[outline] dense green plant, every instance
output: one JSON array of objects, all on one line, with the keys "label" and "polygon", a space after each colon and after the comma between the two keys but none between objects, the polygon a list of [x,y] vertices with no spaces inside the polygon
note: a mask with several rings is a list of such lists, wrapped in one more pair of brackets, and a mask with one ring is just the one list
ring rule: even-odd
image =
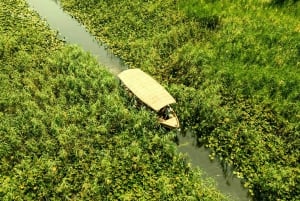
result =
[{"label": "dense green plant", "polygon": [[99,39],[104,41],[118,54],[133,67],[139,67],[152,74],[169,88],[178,100],[177,110],[183,126],[191,127],[197,131],[200,141],[210,147],[213,153],[211,157],[219,157],[225,163],[233,165],[238,176],[243,179],[245,185],[256,200],[299,200],[299,131],[300,114],[299,39],[299,12],[300,6],[299,1],[288,1],[279,7],[274,7],[270,1],[253,0],[249,1],[212,1],[208,0],[168,1],[108,1],[102,0],[94,1],[62,0],[63,7],[88,27]]},{"label": "dense green plant", "polygon": [[272,0],[272,2],[271,0],[272,4],[279,5],[283,5],[285,3],[295,3],[300,0]]},{"label": "dense green plant", "polygon": [[181,10],[184,10],[187,16],[197,21],[201,27],[207,28],[212,30],[217,28],[220,25],[221,21],[221,14],[223,9],[222,5],[223,5],[220,1],[216,0],[206,0],[202,1],[196,0],[190,0],[188,1],[183,1],[179,2],[179,6]]},{"label": "dense green plant", "polygon": [[57,39],[57,35],[46,26],[37,15],[30,11],[23,0],[2,0],[0,4],[0,140],[0,199],[4,201],[17,200],[226,200],[226,198],[215,190],[211,181],[201,179],[201,172],[190,168],[183,156],[177,153],[174,144],[169,140],[174,134],[161,128],[156,121],[156,115],[148,109],[142,107],[137,110],[130,102],[130,98],[125,96],[124,90],[116,79],[102,67],[98,65],[94,58],[77,47],[66,45]]}]

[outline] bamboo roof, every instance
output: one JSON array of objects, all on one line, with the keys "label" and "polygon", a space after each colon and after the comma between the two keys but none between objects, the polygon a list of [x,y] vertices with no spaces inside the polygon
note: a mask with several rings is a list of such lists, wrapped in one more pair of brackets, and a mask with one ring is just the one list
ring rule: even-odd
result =
[{"label": "bamboo roof", "polygon": [[125,86],[143,102],[154,110],[158,112],[159,110],[167,105],[171,104],[176,102],[174,98],[169,94],[163,86],[162,86],[155,80],[149,75],[139,69],[130,69],[122,71],[120,74],[118,74],[119,79],[123,82]]}]

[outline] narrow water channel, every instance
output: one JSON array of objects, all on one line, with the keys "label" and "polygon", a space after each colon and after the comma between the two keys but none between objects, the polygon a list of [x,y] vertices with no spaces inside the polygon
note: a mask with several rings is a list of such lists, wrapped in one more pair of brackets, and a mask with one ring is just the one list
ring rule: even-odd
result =
[{"label": "narrow water channel", "polygon": [[46,20],[51,28],[58,31],[62,39],[71,44],[75,44],[81,46],[85,51],[89,52],[94,55],[97,59],[99,63],[106,67],[111,73],[116,74],[127,68],[125,64],[119,58],[114,55],[103,45],[96,41],[94,37],[89,33],[86,30],[79,22],[74,19],[69,15],[62,10],[57,0],[26,0],[30,6],[32,8],[39,13],[40,17]]},{"label": "narrow water channel", "polygon": [[225,194],[230,194],[231,200],[238,201],[249,201],[253,200],[248,196],[247,190],[241,185],[241,181],[237,177],[233,175],[231,169],[224,171],[219,161],[216,159],[212,161],[209,157],[210,151],[203,146],[199,147],[197,144],[197,139],[191,132],[187,132],[185,135],[179,134],[178,137],[178,151],[187,155],[188,159],[193,167],[197,168],[198,167],[204,171],[204,177],[208,177],[213,178],[216,182],[217,187],[221,192]]},{"label": "narrow water channel", "polygon": [[[62,10],[58,0],[26,0],[32,9],[39,13],[40,17],[46,20],[51,28],[58,31],[62,39],[71,44],[76,44],[82,47],[84,50],[89,52],[95,56],[100,64],[104,66],[115,75],[128,67],[124,64],[120,59],[114,55],[103,45],[96,41],[94,37],[89,33],[86,30],[82,25]],[[247,196],[247,190],[242,187],[240,180],[229,174],[224,175],[221,165],[216,161],[210,161],[209,156],[209,150],[202,147],[197,147],[196,139],[190,133],[185,136],[179,134],[178,139],[178,151],[187,155],[193,167],[199,167],[205,174],[205,176],[214,178],[218,188],[222,193],[231,195],[232,200],[239,201],[249,201],[252,199]]]}]

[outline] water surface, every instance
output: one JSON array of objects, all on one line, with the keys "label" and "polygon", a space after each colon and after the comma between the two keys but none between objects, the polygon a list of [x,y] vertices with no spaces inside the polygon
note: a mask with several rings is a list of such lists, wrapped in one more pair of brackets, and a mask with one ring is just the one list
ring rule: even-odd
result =
[{"label": "water surface", "polygon": [[233,175],[231,169],[224,170],[221,165],[219,161],[216,159],[212,161],[209,157],[210,152],[209,149],[204,148],[204,146],[200,147],[197,144],[197,139],[193,136],[191,132],[187,132],[184,136],[181,134],[178,135],[178,151],[187,155],[187,159],[191,162],[192,167],[200,168],[204,172],[204,177],[208,177],[213,178],[216,182],[217,187],[221,192],[225,194],[230,194],[231,200],[240,201],[249,201],[253,200],[248,196],[248,191],[241,185],[241,181],[237,177]]},{"label": "water surface", "polygon": [[89,52],[95,56],[100,64],[101,64],[114,74],[117,74],[123,70],[127,68],[125,64],[119,58],[114,55],[103,45],[96,41],[94,37],[88,32],[86,30],[79,22],[74,19],[69,15],[62,10],[57,0],[26,0],[32,9],[38,12],[41,18],[45,19],[51,28],[58,31],[62,39],[71,44],[76,44],[82,47],[85,51]]}]

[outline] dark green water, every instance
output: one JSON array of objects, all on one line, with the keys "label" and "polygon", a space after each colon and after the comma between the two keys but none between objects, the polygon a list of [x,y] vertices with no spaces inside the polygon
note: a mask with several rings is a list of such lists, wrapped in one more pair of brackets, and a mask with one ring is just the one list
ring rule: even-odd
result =
[{"label": "dark green water", "polygon": [[[84,27],[74,19],[62,10],[57,0],[27,0],[27,1],[31,8],[37,12],[43,19],[45,19],[51,28],[58,31],[62,39],[71,44],[75,44],[81,46],[84,50],[89,52],[95,56],[99,62],[115,75],[127,68],[121,60],[110,52],[106,47],[95,40],[95,38],[88,33]],[[252,199],[247,196],[247,190],[242,187],[240,180],[233,176],[229,170],[224,174],[221,166],[218,161],[211,161],[209,158],[209,150],[202,147],[196,147],[196,140],[190,133],[185,136],[178,134],[178,151],[186,155],[194,168],[199,168],[204,172],[205,176],[213,178],[216,182],[218,188],[222,193],[231,195],[232,200],[239,201],[248,201]]]}]

